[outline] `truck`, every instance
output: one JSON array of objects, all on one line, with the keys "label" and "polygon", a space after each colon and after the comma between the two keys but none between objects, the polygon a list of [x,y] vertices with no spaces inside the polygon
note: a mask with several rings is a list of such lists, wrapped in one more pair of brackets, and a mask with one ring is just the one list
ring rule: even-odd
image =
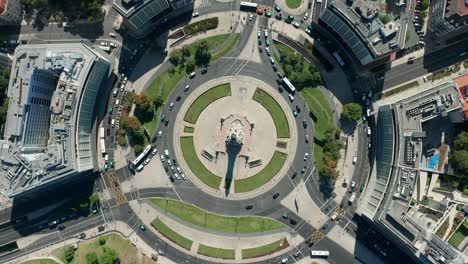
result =
[{"label": "truck", "polygon": [[354,201],[356,197],[356,193],[354,191],[348,201],[349,205],[353,204]]}]

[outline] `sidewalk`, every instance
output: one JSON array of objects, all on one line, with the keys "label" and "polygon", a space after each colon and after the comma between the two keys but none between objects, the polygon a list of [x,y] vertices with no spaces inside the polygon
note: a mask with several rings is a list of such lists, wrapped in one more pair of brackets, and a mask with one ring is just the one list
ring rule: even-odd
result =
[{"label": "sidewalk", "polygon": [[[264,233],[242,234],[228,234],[204,229],[200,227],[183,222],[169,215],[165,214],[157,207],[148,201],[144,201],[139,204],[135,200],[129,203],[132,208],[139,216],[144,224],[148,226],[151,232],[157,232],[150,224],[156,217],[160,218],[163,222],[173,230],[185,237],[190,238],[193,242],[191,250],[192,254],[196,253],[198,249],[198,245],[202,244],[213,247],[220,247],[228,249],[235,249],[236,253],[236,262],[248,262],[241,259],[241,249],[256,247],[271,243],[280,239],[286,238],[291,246],[299,245],[304,239],[298,235],[293,236],[291,232],[279,230]],[[264,259],[280,255],[291,248],[289,247],[278,252],[258,259]],[[182,251],[187,252],[186,250],[171,241],[166,239],[162,235],[158,235],[165,239],[168,243]],[[221,263],[226,261],[197,255],[201,258],[204,258]]]}]

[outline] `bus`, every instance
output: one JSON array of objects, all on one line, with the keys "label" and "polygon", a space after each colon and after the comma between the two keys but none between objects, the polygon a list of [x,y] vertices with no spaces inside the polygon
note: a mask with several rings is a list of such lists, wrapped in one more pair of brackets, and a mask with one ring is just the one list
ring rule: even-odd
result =
[{"label": "bus", "polygon": [[343,66],[344,68],[345,64],[344,62],[337,52],[333,52],[332,54],[333,56],[342,68]]},{"label": "bus", "polygon": [[101,138],[100,141],[102,154],[105,154],[106,153],[105,140],[104,138]]},{"label": "bus", "polygon": [[240,10],[243,11],[252,12],[256,12],[258,7],[258,5],[257,3],[247,2],[241,1],[240,4]]},{"label": "bus", "polygon": [[284,76],[283,81],[282,79],[283,84],[288,91],[292,94],[294,94],[296,90],[296,89],[292,83],[285,77]]},{"label": "bus", "polygon": [[105,136],[105,129],[106,128],[102,127],[100,129],[100,139],[103,139]]},{"label": "bus", "polygon": [[148,145],[144,150],[136,159],[131,162],[131,166],[132,164],[134,168],[137,168],[138,166],[145,158],[150,152],[152,148],[151,145]]},{"label": "bus", "polygon": [[317,257],[327,258],[329,255],[329,251],[321,250],[311,250],[311,256],[312,258]]}]

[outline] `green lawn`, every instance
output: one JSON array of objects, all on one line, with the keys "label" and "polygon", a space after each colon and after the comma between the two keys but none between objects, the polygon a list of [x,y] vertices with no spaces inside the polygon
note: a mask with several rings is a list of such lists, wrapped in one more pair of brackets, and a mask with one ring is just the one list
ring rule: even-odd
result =
[{"label": "green lawn", "polygon": [[413,81],[406,84],[400,86],[396,88],[388,90],[387,92],[384,92],[384,96],[389,96],[406,90],[417,86],[419,85],[418,81]]},{"label": "green lawn", "polygon": [[328,100],[326,96],[322,92],[319,88],[305,88],[300,92],[313,116],[314,124],[314,129],[315,137],[319,139],[323,139],[325,132],[329,129],[334,127],[334,121],[332,109]]},{"label": "green lawn", "polygon": [[194,127],[184,126],[184,132],[187,133],[194,133],[194,129],[196,129]]},{"label": "green lawn", "polygon": [[278,102],[271,96],[263,90],[259,88],[257,88],[253,97],[253,99],[259,103],[264,107],[265,107],[270,114],[274,122],[276,128],[277,136],[280,138],[289,138],[290,136],[289,125],[286,116]]},{"label": "green lawn", "polygon": [[[132,263],[135,258],[143,257],[143,263],[149,263],[150,261],[149,257],[142,256],[140,251],[135,247],[134,247],[130,241],[117,234],[113,234],[111,233],[92,240],[79,241],[78,247],[75,253],[73,261],[70,263],[77,264],[86,263],[86,255],[89,253],[96,253],[99,259],[103,254],[103,247],[105,246],[115,250],[118,254],[121,263]],[[63,257],[65,247],[61,247],[52,251],[52,255],[56,256],[58,259]],[[99,244],[99,238],[105,238],[105,244],[103,245]],[[46,262],[45,264],[50,264]]]},{"label": "green lawn", "polygon": [[59,263],[51,259],[35,259],[37,260],[32,260],[24,262],[21,263],[23,264],[57,264]]},{"label": "green lawn", "polygon": [[325,155],[323,151],[323,147],[318,144],[314,143],[314,160],[317,162],[316,165],[317,166],[316,171],[320,171],[322,169],[323,165],[323,159]]},{"label": "green lawn", "polygon": [[[179,81],[183,79],[186,74],[185,69],[181,64],[177,66],[171,66],[171,68],[159,75],[150,85],[144,92],[147,92],[151,99],[154,100],[160,95],[165,103],[166,100]],[[212,54],[211,61],[213,61],[223,56],[230,51],[239,38],[239,34],[236,34],[226,45],[226,46],[219,51],[214,54]],[[163,107],[159,107],[153,115],[153,119],[150,121],[143,124],[148,130],[150,134],[153,134],[156,129],[160,119],[162,108]],[[210,48],[214,49],[228,39],[228,35],[224,34],[225,35],[220,35],[214,36],[207,38]],[[187,45],[189,50],[195,50],[195,43]]]},{"label": "green lawn", "polygon": [[276,150],[272,158],[269,162],[261,171],[254,175],[250,177],[243,179],[235,180],[235,192],[238,193],[247,192],[258,188],[262,186],[268,182],[279,172],[283,165],[286,159],[287,155],[284,153],[277,151]]},{"label": "green lawn", "polygon": [[286,239],[282,239],[269,244],[268,244],[258,247],[252,248],[242,249],[242,258],[245,259],[258,257],[268,255],[288,246],[289,245]]},{"label": "green lawn", "polygon": [[199,116],[204,109],[209,105],[215,101],[221,98],[226,97],[231,95],[231,91],[230,84],[226,83],[227,84],[222,84],[212,88],[206,91],[195,99],[195,100],[191,105],[187,111],[185,115],[184,120],[190,123],[195,124]]},{"label": "green lawn", "polygon": [[218,248],[208,246],[201,244],[200,243],[198,250],[198,254],[199,254],[211,257],[225,259],[235,259],[235,251],[234,249],[230,249]]},{"label": "green lawn", "polygon": [[[229,38],[230,34],[220,34],[222,35],[217,35],[213,36],[203,39],[204,40],[206,40],[208,44],[208,49],[211,50],[216,48],[220,45],[222,44]],[[202,40],[200,40],[193,43],[186,45],[186,46],[190,52],[191,55],[193,56],[196,52],[197,47],[198,43],[202,41]]]},{"label": "green lawn", "polygon": [[467,224],[468,226],[468,221],[465,221],[465,223],[459,227],[459,228],[455,233],[450,239],[448,242],[453,246],[455,247],[455,248],[459,246],[459,245],[468,235],[468,231]]},{"label": "green lawn", "polygon": [[268,218],[253,216],[244,216],[238,217],[218,215],[204,210],[191,204],[186,203],[170,199],[160,198],[151,198],[150,201],[157,206],[161,208],[166,212],[184,221],[192,224],[198,226],[212,230],[229,233],[250,233],[268,231],[287,227],[285,225],[275,220]]},{"label": "green lawn", "polygon": [[219,189],[222,178],[214,174],[205,167],[199,159],[195,149],[193,141],[193,137],[181,137],[180,140],[181,147],[184,158],[193,174],[201,180],[205,184],[210,187],[214,189]]},{"label": "green lawn", "polygon": [[172,241],[182,247],[188,250],[190,250],[192,246],[193,241],[179,234],[170,228],[158,218],[156,218],[156,219],[152,221],[151,225],[157,230],[168,239]]},{"label": "green lawn", "polygon": [[300,0],[286,0],[286,4],[289,8],[294,9],[298,8],[299,7],[300,7],[302,1]]},{"label": "green lawn", "polygon": [[218,51],[213,53],[210,60],[212,62],[222,57],[230,51],[235,46],[238,41],[240,37],[240,34],[235,34],[223,48]]}]

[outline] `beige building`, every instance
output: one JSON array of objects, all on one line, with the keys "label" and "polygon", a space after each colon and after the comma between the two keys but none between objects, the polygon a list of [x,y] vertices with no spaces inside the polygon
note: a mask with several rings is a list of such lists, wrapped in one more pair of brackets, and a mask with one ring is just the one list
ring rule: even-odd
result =
[{"label": "beige building", "polygon": [[0,25],[4,25],[17,24],[21,23],[22,17],[22,6],[20,0],[0,0]]}]

